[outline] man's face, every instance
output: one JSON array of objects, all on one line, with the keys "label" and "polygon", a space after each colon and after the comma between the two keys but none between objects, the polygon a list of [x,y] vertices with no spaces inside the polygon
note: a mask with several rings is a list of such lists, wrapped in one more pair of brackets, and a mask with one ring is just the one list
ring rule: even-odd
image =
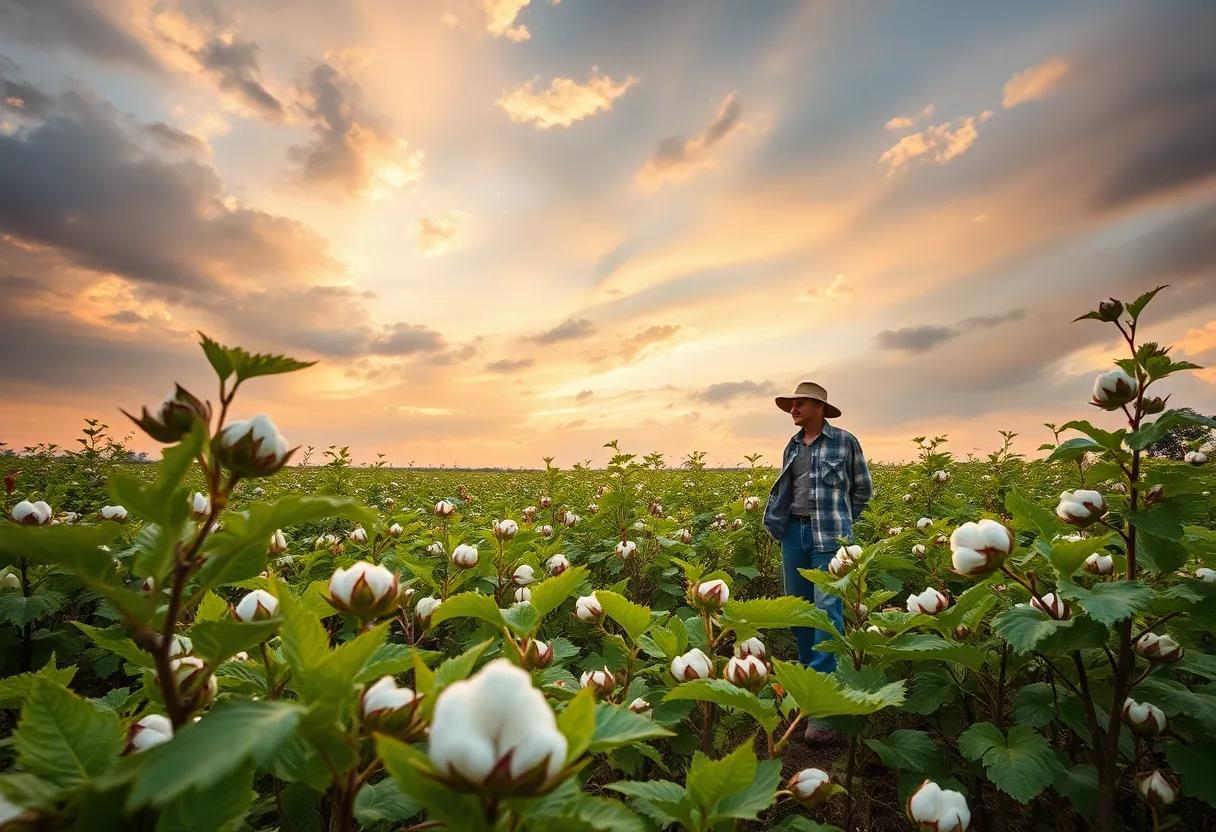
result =
[{"label": "man's face", "polygon": [[817,400],[806,398],[797,398],[792,401],[790,413],[794,424],[801,427],[814,422],[818,417],[822,416],[824,404]]}]

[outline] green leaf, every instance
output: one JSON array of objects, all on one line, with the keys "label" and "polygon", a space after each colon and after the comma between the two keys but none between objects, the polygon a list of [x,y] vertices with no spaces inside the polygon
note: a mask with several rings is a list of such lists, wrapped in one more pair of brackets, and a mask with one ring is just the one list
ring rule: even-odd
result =
[{"label": "green leaf", "polygon": [[1064,653],[1074,650],[1101,647],[1108,637],[1107,628],[1090,618],[1078,616],[1064,621],[1054,620],[1042,612],[1028,605],[1018,605],[1002,612],[993,619],[992,625],[995,632],[1009,643],[1017,653],[1024,654],[1034,651],[1050,654]]},{"label": "green leaf", "polygon": [[594,731],[588,747],[590,754],[602,753],[621,747],[653,739],[674,736],[673,732],[657,724],[650,717],[632,712],[626,708],[605,703],[600,703],[596,706]]},{"label": "green leaf", "polygon": [[23,772],[51,781],[62,787],[70,787],[97,777],[107,770],[123,750],[124,732],[115,714],[98,709],[89,701],[76,696],[64,688],[46,679],[36,677],[31,683],[21,710],[21,718],[12,737],[12,744]]},{"label": "green leaf", "polygon": [[1144,532],[1170,540],[1180,540],[1184,535],[1183,526],[1189,502],[1181,497],[1177,497],[1159,502],[1146,508],[1125,512],[1124,519],[1135,526],[1138,532]]},{"label": "green leaf", "polygon": [[556,577],[550,578],[532,586],[530,604],[541,619],[558,607],[569,597],[575,593],[576,589],[586,578],[588,574],[587,566],[572,566]]},{"label": "green leaf", "polygon": [[1059,767],[1049,742],[1032,728],[1024,725],[1014,725],[1006,738],[997,727],[986,721],[971,726],[958,737],[959,751],[970,760],[982,761],[989,779],[999,788],[1021,803],[1026,803],[1054,781]]},{"label": "green leaf", "polygon": [[360,825],[365,827],[380,822],[395,823],[407,820],[420,812],[422,808],[420,804],[412,798],[402,793],[396,781],[390,777],[377,783],[366,783],[357,794],[354,810],[355,818]]},{"label": "green leaf", "polygon": [[222,619],[217,621],[200,621],[193,626],[189,632],[193,647],[193,653],[213,667],[241,652],[249,651],[273,636],[279,627],[280,621],[276,619],[271,619],[249,622],[243,622],[232,619]]},{"label": "green leaf", "polygon": [[864,741],[877,754],[884,764],[891,768],[908,770],[914,772],[926,772],[932,770],[940,761],[943,753],[925,731],[900,729],[890,733],[885,740],[871,739]]},{"label": "green leaf", "polygon": [[748,820],[756,820],[760,812],[770,807],[776,801],[776,793],[781,780],[781,760],[765,760],[757,765],[754,778],[745,790],[721,799],[712,809],[712,818],[734,818]]},{"label": "green leaf", "polygon": [[1053,450],[1047,459],[1048,462],[1065,461],[1071,462],[1082,458],[1088,453],[1100,453],[1104,448],[1093,440],[1086,437],[1074,437],[1063,442]]},{"label": "green leaf", "polygon": [[18,708],[28,698],[31,687],[39,680],[45,680],[64,688],[73,680],[77,667],[56,668],[56,655],[52,653],[47,664],[35,672],[23,673],[0,679],[0,708]]},{"label": "green leaf", "polygon": [[1096,553],[1103,553],[1113,534],[1109,533],[1100,536],[1083,538],[1078,540],[1053,540],[1049,542],[1050,547],[1048,559],[1061,579],[1071,578],[1081,567],[1090,555]]},{"label": "green leaf", "polygon": [[1082,420],[1073,420],[1062,426],[1061,430],[1075,430],[1088,436],[1108,451],[1120,456],[1127,456],[1126,452],[1121,446],[1128,431],[1121,429],[1114,432],[1105,431],[1095,427],[1090,422]]},{"label": "green leaf", "polygon": [[415,662],[416,692],[428,694],[420,706],[422,716],[429,719],[439,695],[449,684],[468,678],[482,654],[493,641],[488,639],[470,648],[458,656],[446,659],[435,671],[432,678],[426,678],[426,674],[419,673],[417,668],[421,661]]},{"label": "green leaf", "polygon": [[1133,321],[1137,321],[1143,310],[1158,292],[1167,287],[1167,285],[1162,285],[1142,294],[1135,300],[1126,304],[1125,310]]},{"label": "green leaf", "polygon": [[200,331],[201,340],[200,344],[208,361],[216,372],[221,382],[227,379],[233,373],[233,364],[226,348],[216,342]]},{"label": "green leaf", "polygon": [[421,751],[390,737],[376,735],[376,749],[386,769],[396,782],[401,793],[414,800],[428,812],[431,820],[443,823],[448,829],[472,832],[490,832],[480,797],[451,789],[432,779],[433,769]]},{"label": "green leaf", "polygon": [[0,621],[6,620],[19,628],[23,628],[30,623],[61,608],[67,597],[55,590],[37,589],[29,597],[23,597],[19,591],[0,591]]},{"label": "green leaf", "polygon": [[1182,568],[1190,557],[1187,547],[1180,541],[1154,535],[1142,529],[1137,529],[1137,564],[1139,568],[1163,574],[1168,574]]},{"label": "green leaf", "polygon": [[1165,747],[1165,752],[1170,768],[1179,775],[1183,793],[1204,801],[1216,808],[1216,779],[1211,776],[1216,763],[1216,741],[1203,741],[1186,745],[1174,742],[1168,743]]},{"label": "green leaf", "polygon": [[251,759],[263,767],[270,765],[281,748],[291,739],[303,710],[297,705],[281,701],[228,700],[218,704],[198,722],[185,724],[170,741],[143,752],[144,760],[128,798],[128,807],[133,808],[148,805],[163,806],[191,789],[206,790],[230,775]]},{"label": "green leaf", "polygon": [[757,761],[750,742],[744,742],[728,755],[718,760],[712,760],[699,751],[695,752],[687,775],[686,788],[694,803],[706,814],[720,800],[742,791],[750,785],[756,773]]},{"label": "green leaf", "polygon": [[765,598],[742,601],[730,601],[722,612],[722,624],[724,629],[728,627],[735,632],[737,640],[745,640],[754,636],[762,629],[783,629],[797,626],[814,628],[835,635],[839,634],[825,612],[817,608],[807,600],[794,596],[783,596],[776,598]]},{"label": "green leaf", "polygon": [[595,733],[597,720],[595,694],[591,688],[582,688],[557,716],[557,725],[562,734],[566,737],[568,745],[567,761],[571,762],[579,758],[588,748]]},{"label": "green leaf", "polygon": [[1057,592],[1061,597],[1078,603],[1097,621],[1107,626],[1111,626],[1139,612],[1151,599],[1153,594],[1150,588],[1136,581],[1125,580],[1097,583],[1089,589],[1066,580],[1061,580],[1058,585]]},{"label": "green leaf", "polygon": [[1096,811],[1098,803],[1098,783],[1097,770],[1091,765],[1081,765],[1071,766],[1066,754],[1056,749],[1058,767],[1053,786],[1057,791],[1071,802],[1081,814],[1087,817],[1092,816]]},{"label": "green leaf", "polygon": [[285,356],[265,354],[251,354],[239,347],[227,348],[238,383],[251,378],[270,375],[290,373],[313,366],[317,362],[302,362]]},{"label": "green leaf", "polygon": [[432,628],[445,621],[456,618],[475,618],[491,624],[498,628],[506,627],[506,623],[500,610],[492,597],[475,592],[467,592],[451,596],[442,602],[433,614],[431,621]]},{"label": "green leaf", "polygon": [[977,671],[983,667],[986,659],[986,653],[971,645],[950,641],[937,635],[916,633],[905,633],[877,646],[871,647],[868,651],[871,655],[886,662],[898,660],[915,661],[938,660],[957,662]]},{"label": "green leaf", "polygon": [[246,765],[235,769],[227,776],[206,789],[193,789],[170,803],[162,810],[157,821],[156,832],[192,832],[203,829],[219,832],[235,832],[242,828],[242,822],[256,796],[253,786],[254,765]]},{"label": "green leaf", "polygon": [[319,619],[305,608],[285,584],[272,581],[269,589],[279,600],[278,613],[281,617],[280,634],[284,656],[292,671],[292,684],[305,700],[321,698],[325,693],[324,679],[320,670],[329,652],[329,636]]},{"label": "green leaf", "polygon": [[[1167,436],[1174,427],[1185,425],[1198,425],[1216,430],[1216,421],[1206,416],[1196,413],[1190,413],[1178,410],[1170,410],[1165,412],[1151,424],[1143,425],[1126,439],[1127,446],[1135,450],[1143,450]],[[1171,369],[1191,369],[1182,367],[1175,367]]]},{"label": "green leaf", "polygon": [[228,616],[230,613],[229,604],[213,592],[203,594],[201,601],[196,608],[195,621],[212,621],[219,620]]},{"label": "green leaf", "polygon": [[900,706],[904,700],[904,681],[893,682],[876,692],[867,692],[845,687],[835,675],[823,674],[811,668],[777,660],[773,661],[773,676],[798,706],[801,713],[812,718],[852,715],[866,715],[890,706]]},{"label": "green leaf", "polygon": [[606,590],[597,590],[595,594],[606,615],[620,625],[632,641],[636,643],[641,636],[649,628],[651,621],[651,612],[649,608],[633,602],[614,592]]},{"label": "green leaf", "polygon": [[1022,490],[1015,487],[1006,495],[1005,506],[1012,516],[1014,529],[1037,532],[1042,539],[1050,541],[1062,526],[1054,512],[1040,505]]},{"label": "green leaf", "polygon": [[1051,722],[1055,712],[1055,698],[1051,685],[1040,681],[1022,686],[1014,696],[1012,715],[1014,722],[1034,728],[1041,727]]},{"label": "green leaf", "polygon": [[679,823],[689,830],[699,828],[694,816],[698,812],[689,794],[678,784],[663,780],[649,781],[618,781],[606,784],[605,788],[624,794],[635,799],[635,807],[664,826],[674,823]]},{"label": "green leaf", "polygon": [[770,700],[761,700],[754,694],[723,679],[698,679],[679,684],[665,695],[664,701],[691,700],[712,702],[727,707],[742,711],[755,718],[766,731],[771,733],[779,721],[775,704]]},{"label": "green leaf", "polygon": [[914,667],[911,692],[907,696],[904,706],[907,711],[921,715],[929,715],[958,698],[960,689],[944,664],[921,664]]},{"label": "green leaf", "polygon": [[109,651],[138,666],[150,668],[155,665],[152,656],[137,646],[124,630],[119,627],[100,629],[73,619],[72,623],[89,637],[97,646]]}]

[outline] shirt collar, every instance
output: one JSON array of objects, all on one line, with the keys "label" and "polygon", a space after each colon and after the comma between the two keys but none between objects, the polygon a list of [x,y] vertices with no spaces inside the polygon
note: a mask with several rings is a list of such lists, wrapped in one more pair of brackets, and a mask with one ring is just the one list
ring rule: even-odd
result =
[{"label": "shirt collar", "polygon": [[[826,419],[821,430],[821,435],[831,439],[835,437],[835,430]],[[796,443],[801,442],[802,431],[800,430],[791,437],[791,443]]]}]

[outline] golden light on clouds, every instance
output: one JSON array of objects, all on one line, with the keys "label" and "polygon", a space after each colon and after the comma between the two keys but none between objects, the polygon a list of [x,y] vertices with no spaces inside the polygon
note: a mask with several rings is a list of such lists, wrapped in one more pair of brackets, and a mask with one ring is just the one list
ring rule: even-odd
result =
[{"label": "golden light on clouds", "polygon": [[1041,98],[1053,92],[1064,80],[1072,70],[1071,63],[1062,57],[1053,57],[1037,65],[1028,68],[1013,75],[1003,88],[1003,108],[1009,109],[1023,103]]},{"label": "golden light on clouds", "polygon": [[537,128],[569,127],[576,122],[602,112],[610,112],[614,102],[625,94],[639,80],[631,75],[618,82],[607,76],[598,75],[598,68],[593,68],[591,76],[585,85],[568,78],[554,78],[547,89],[536,91],[533,86],[540,81],[539,77],[523,83],[502,95],[495,103],[516,123],[534,123]]}]

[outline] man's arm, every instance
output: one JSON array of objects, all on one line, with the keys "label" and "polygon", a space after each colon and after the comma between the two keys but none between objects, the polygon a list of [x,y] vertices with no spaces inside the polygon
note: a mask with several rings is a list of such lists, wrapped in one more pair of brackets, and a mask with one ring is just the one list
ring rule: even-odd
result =
[{"label": "man's arm", "polygon": [[851,486],[850,495],[852,519],[856,521],[862,513],[872,496],[873,492],[872,482],[866,461],[859,442],[854,437],[849,458],[849,470],[851,478]]}]

